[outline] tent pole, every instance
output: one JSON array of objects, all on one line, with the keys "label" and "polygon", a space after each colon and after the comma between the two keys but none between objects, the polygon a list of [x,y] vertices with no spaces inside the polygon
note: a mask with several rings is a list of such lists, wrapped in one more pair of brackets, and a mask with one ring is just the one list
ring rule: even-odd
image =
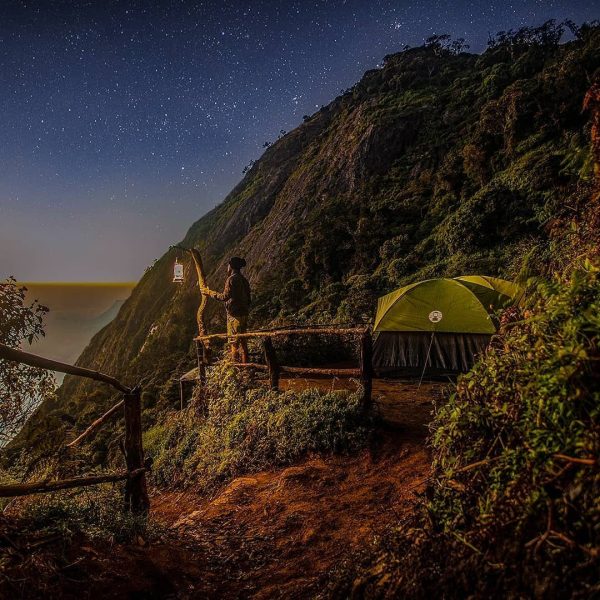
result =
[{"label": "tent pole", "polygon": [[426,359],[424,363],[424,367],[420,378],[417,391],[419,391],[421,386],[425,371],[430,357],[430,353],[432,346],[435,331],[432,331],[432,333],[429,346],[427,353]]}]

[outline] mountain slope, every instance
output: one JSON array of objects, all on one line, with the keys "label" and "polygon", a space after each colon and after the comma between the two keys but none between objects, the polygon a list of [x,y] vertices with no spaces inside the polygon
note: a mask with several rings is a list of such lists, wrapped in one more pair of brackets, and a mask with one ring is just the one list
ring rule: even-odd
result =
[{"label": "mountain slope", "polygon": [[[481,55],[453,54],[435,44],[386,57],[383,68],[367,72],[360,82],[268,148],[224,202],[192,225],[182,243],[200,247],[212,287],[222,286],[227,258],[233,253],[245,256],[255,297],[252,319],[257,326],[273,321],[354,321],[372,317],[376,296],[413,279],[476,272],[511,275],[513,266],[547,234],[561,197],[579,178],[588,176],[590,162],[580,105],[592,75],[599,66],[598,31],[592,28],[578,39],[560,46],[543,38],[516,45],[502,42]],[[77,363],[117,375],[132,383],[143,379],[148,408],[168,405],[178,393],[169,378],[193,365],[191,346],[198,292],[191,277],[179,288],[170,282],[175,251],[168,252],[148,270],[113,322],[95,336]],[[13,445],[29,444],[52,428],[59,437],[72,427],[78,428],[107,405],[108,391],[68,376],[56,399],[43,405]],[[212,303],[211,329],[223,328],[219,307]],[[107,438],[99,437],[93,444],[105,449]],[[65,413],[77,420],[64,425]]]}]

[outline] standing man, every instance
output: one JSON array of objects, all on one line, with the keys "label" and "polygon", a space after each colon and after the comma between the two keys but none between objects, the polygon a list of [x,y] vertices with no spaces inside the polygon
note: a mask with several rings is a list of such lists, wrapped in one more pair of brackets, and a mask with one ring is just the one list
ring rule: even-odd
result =
[{"label": "standing man", "polygon": [[[233,256],[229,261],[227,270],[228,276],[222,294],[204,287],[202,293],[225,303],[227,318],[227,331],[228,337],[247,332],[247,322],[251,299],[251,292],[249,283],[240,271],[247,265],[245,259]],[[248,362],[248,350],[246,338],[239,338],[231,341],[231,357],[233,362],[237,362],[238,350],[240,355],[240,362],[244,363]]]}]

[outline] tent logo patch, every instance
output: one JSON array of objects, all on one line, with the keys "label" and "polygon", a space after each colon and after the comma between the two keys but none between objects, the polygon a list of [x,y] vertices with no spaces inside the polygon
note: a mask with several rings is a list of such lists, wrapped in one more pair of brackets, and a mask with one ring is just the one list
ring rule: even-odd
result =
[{"label": "tent logo patch", "polygon": [[429,320],[433,323],[437,323],[441,321],[443,317],[443,315],[441,311],[435,310],[430,312],[428,316]]}]

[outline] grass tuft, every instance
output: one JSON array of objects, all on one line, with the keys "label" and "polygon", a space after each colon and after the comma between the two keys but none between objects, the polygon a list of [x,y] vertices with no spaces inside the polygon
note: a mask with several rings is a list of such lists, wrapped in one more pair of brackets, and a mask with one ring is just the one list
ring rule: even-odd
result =
[{"label": "grass tuft", "polygon": [[313,389],[296,392],[272,391],[264,387],[253,387],[249,377],[224,361],[211,369],[208,376],[206,410],[200,410],[200,401],[196,398],[189,408],[172,416],[146,432],[144,442],[146,450],[153,459],[154,480],[158,485],[193,484],[207,492],[239,475],[290,464],[311,452],[328,453],[350,451],[363,447],[367,442],[371,427],[364,413],[359,392],[323,392]]}]

